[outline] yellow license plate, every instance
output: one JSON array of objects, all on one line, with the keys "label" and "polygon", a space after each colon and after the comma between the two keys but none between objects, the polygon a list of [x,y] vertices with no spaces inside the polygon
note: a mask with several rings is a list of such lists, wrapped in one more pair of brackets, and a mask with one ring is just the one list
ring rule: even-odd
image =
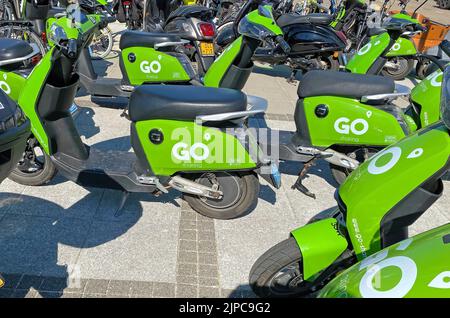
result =
[{"label": "yellow license plate", "polygon": [[214,50],[213,43],[203,42],[201,42],[200,45],[200,52],[202,56],[214,56]]}]

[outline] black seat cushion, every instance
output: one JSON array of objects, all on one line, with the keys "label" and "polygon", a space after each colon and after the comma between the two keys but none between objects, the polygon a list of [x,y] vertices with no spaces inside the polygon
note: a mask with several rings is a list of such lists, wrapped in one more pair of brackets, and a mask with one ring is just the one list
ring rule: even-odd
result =
[{"label": "black seat cushion", "polygon": [[373,28],[368,28],[367,34],[369,38],[370,37],[381,34],[386,32],[386,29],[382,28],[375,27]]},{"label": "black seat cushion", "polygon": [[280,16],[277,20],[277,24],[281,27],[289,26],[295,24],[303,24],[307,23],[323,25],[328,25],[333,21],[333,16],[328,14],[320,13],[313,13],[308,15],[288,14],[284,14]]},{"label": "black seat cushion", "polygon": [[5,38],[0,38],[0,60],[6,60],[23,57],[27,56],[33,52],[33,48],[26,42],[21,40]]},{"label": "black seat cushion", "polygon": [[362,96],[388,93],[393,93],[395,89],[395,82],[390,78],[374,75],[356,74],[344,72],[326,71],[317,71],[309,71],[304,75],[299,84],[298,91],[298,97],[303,98],[317,96],[335,96],[360,99]]},{"label": "black seat cushion", "polygon": [[247,99],[245,94],[239,91],[230,89],[195,86],[167,85],[143,85],[135,89],[131,95],[129,102],[129,116],[132,121],[138,121],[154,119],[193,120],[199,115],[208,115],[231,112],[244,111],[247,107]]},{"label": "black seat cushion", "polygon": [[171,12],[165,23],[166,24],[173,20],[174,19],[181,17],[187,17],[185,18],[193,17],[197,17],[208,14],[213,15],[214,10],[200,5],[190,5],[188,6],[181,6],[175,10]]},{"label": "black seat cushion", "polygon": [[174,34],[162,33],[156,33],[136,31],[126,31],[121,37],[119,45],[120,49],[125,49],[125,48],[138,46],[139,47],[146,47],[153,48],[155,44],[166,42],[180,42],[180,37]]}]

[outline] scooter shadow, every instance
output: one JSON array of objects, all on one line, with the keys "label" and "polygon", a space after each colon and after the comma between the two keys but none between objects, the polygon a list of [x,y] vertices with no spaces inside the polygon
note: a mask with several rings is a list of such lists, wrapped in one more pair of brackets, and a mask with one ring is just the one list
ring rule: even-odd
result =
[{"label": "scooter shadow", "polygon": [[[95,199],[95,194],[90,193],[68,208],[64,208],[57,204],[41,198],[13,193],[3,192],[0,196],[0,211],[4,212],[0,218],[0,272],[7,282],[3,289],[14,290],[12,296],[16,298],[26,297],[31,288],[36,290],[41,297],[59,297],[66,288],[76,289],[80,280],[81,269],[77,264],[80,249],[92,248],[106,243],[116,239],[124,234],[139,221],[142,215],[142,209],[140,205],[134,212],[127,215],[126,222],[110,222],[105,224],[100,231],[94,231],[93,222],[97,219],[102,222],[107,215],[98,215],[97,211],[90,211],[85,207]],[[66,265],[60,265],[62,257]],[[106,213],[112,214],[113,210]]]}]

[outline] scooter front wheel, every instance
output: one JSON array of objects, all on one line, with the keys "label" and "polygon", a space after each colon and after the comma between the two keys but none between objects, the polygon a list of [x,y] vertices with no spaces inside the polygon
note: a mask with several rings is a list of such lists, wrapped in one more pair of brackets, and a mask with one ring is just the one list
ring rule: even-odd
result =
[{"label": "scooter front wheel", "polygon": [[414,67],[414,59],[410,58],[402,57],[396,57],[389,59],[389,61],[393,66],[391,67],[384,67],[381,72],[383,76],[389,77],[395,80],[402,80],[406,78],[411,72]]},{"label": "scooter front wheel", "polygon": [[253,210],[257,203],[260,187],[259,181],[257,175],[253,172],[225,172],[210,172],[188,176],[196,182],[209,187],[213,187],[222,192],[223,196],[219,199],[212,199],[189,194],[185,194],[184,198],[193,210],[207,217],[218,219],[231,219],[241,217],[247,214]]},{"label": "scooter front wheel", "polygon": [[11,173],[8,178],[19,184],[33,186],[43,185],[51,181],[57,172],[56,168],[50,157],[45,152],[34,137],[30,137],[27,142],[27,145],[22,158],[15,169]]},{"label": "scooter front wheel", "polygon": [[279,243],[271,248],[261,256],[257,260],[252,267],[249,277],[249,283],[254,293],[261,297],[272,297],[270,298],[307,296],[310,292],[303,279],[302,264],[302,256],[295,239],[291,237]]}]

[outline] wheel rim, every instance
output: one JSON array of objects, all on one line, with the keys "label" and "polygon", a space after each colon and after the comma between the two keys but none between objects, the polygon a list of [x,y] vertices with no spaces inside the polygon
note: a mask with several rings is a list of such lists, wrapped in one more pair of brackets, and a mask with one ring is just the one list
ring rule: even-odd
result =
[{"label": "wheel rim", "polygon": [[389,74],[394,76],[402,74],[408,69],[408,60],[404,58],[399,57],[397,58],[391,59],[390,62],[396,66],[395,69],[389,68],[385,68],[385,71]]},{"label": "wheel rim", "polygon": [[33,139],[28,139],[27,144],[23,157],[19,162],[17,167],[20,172],[26,174],[37,174],[41,172],[44,168],[45,163],[45,159],[44,152],[38,143]]},{"label": "wheel rim", "polygon": [[108,50],[109,46],[109,39],[108,35],[102,32],[98,35],[97,35],[90,46],[91,51],[94,57],[104,57],[104,56]]},{"label": "wheel rim", "polygon": [[300,263],[297,261],[295,261],[280,269],[270,280],[268,285],[270,290],[271,294],[278,295],[290,295],[297,294],[303,289],[304,289],[302,285],[304,281],[303,276],[300,269]]},{"label": "wheel rim", "polygon": [[[353,159],[357,160],[360,164],[362,163],[374,155],[378,152],[378,150],[374,148],[357,148],[357,149],[350,153],[345,154]],[[346,168],[344,168],[346,175],[349,175],[353,170]]]},{"label": "wheel rim", "polygon": [[218,209],[225,209],[231,207],[237,203],[242,196],[242,187],[239,181],[238,176],[225,172],[221,172],[217,173],[206,173],[201,176],[197,181],[199,183],[206,186],[211,187],[224,193],[221,199],[215,199],[203,197],[200,197],[200,202],[207,206],[211,208]]}]

